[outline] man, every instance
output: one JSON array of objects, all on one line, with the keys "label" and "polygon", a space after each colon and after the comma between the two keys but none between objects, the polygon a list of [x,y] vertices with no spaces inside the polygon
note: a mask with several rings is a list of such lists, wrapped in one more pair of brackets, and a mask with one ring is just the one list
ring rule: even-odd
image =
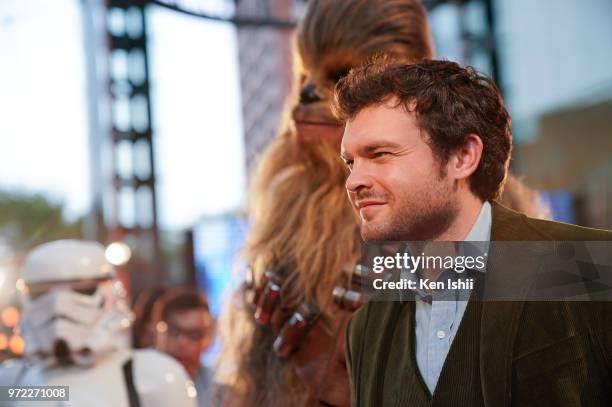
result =
[{"label": "man", "polygon": [[[114,267],[105,258],[105,247],[96,242],[77,240],[59,240],[38,245],[27,256],[21,271],[22,278],[18,284],[22,306],[20,330],[25,342],[24,358],[6,362],[0,366],[0,385],[17,387],[30,386],[66,386],[69,390],[62,398],[69,401],[66,405],[81,406],[136,407],[196,406],[194,386],[181,365],[171,358],[154,350],[130,350],[129,345],[131,318],[122,284],[116,280]],[[45,403],[39,405],[65,405],[61,401]],[[23,405],[12,401],[8,405]],[[33,405],[28,400],[24,405]]]},{"label": "man", "polygon": [[[506,178],[511,148],[510,120],[496,86],[486,77],[447,61],[429,61],[409,66],[380,60],[350,73],[336,88],[336,112],[346,122],[341,154],[350,171],[346,184],[348,195],[361,220],[361,235],[365,241],[464,241],[566,241],[612,240],[610,232],[528,218],[496,203]],[[347,330],[346,351],[352,390],[352,404],[358,406],[413,405],[503,406],[516,405],[604,406],[612,404],[612,309],[609,302],[496,302],[424,301],[415,296],[415,302],[370,302],[354,315]],[[511,278],[506,277],[506,285],[528,286],[535,276],[533,265],[516,257]],[[509,270],[492,254],[484,271],[486,287]]]},{"label": "man", "polygon": [[156,347],[179,361],[192,378],[196,387],[199,406],[209,406],[209,390],[211,383],[211,371],[200,363],[201,354],[211,345],[213,334],[213,320],[210,314],[207,300],[201,292],[194,288],[182,287],[172,289],[161,296],[156,302],[153,309],[153,319],[157,330]]}]

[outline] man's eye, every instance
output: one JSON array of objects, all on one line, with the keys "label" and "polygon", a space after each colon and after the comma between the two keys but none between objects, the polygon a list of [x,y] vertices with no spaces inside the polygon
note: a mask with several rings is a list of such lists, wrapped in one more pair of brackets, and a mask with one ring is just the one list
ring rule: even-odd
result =
[{"label": "man's eye", "polygon": [[349,170],[352,170],[353,166],[353,160],[345,160],[345,164]]},{"label": "man's eye", "polygon": [[374,153],[372,157],[375,158],[379,158],[384,156],[390,154],[390,153],[383,151],[379,152]]}]

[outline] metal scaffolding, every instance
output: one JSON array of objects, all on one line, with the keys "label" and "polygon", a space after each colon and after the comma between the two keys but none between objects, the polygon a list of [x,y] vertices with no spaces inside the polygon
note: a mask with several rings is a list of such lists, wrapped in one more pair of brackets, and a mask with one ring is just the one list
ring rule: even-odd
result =
[{"label": "metal scaffolding", "polygon": [[108,3],[107,20],[109,58],[109,82],[112,129],[111,133],[112,181],[114,216],[110,219],[109,230],[110,240],[122,240],[129,244],[138,260],[145,261],[145,265],[129,271],[140,273],[139,283],[145,284],[162,279],[163,261],[158,232],[158,210],[156,192],[155,162],[154,158],[148,57],[147,46],[147,31],[145,13],[146,2],[139,2],[123,0],[110,0]]}]

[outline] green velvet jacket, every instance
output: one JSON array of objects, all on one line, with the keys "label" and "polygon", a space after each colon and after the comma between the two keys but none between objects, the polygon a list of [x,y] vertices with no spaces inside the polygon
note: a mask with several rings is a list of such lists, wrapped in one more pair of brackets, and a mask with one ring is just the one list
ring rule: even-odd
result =
[{"label": "green velvet jacket", "polygon": [[[481,392],[484,405],[493,407],[516,406],[612,406],[612,302],[534,301],[483,302],[478,311],[480,317],[478,346],[475,355],[480,379],[477,388],[452,388],[452,381],[442,370],[441,380],[451,381],[445,388],[454,390],[437,397],[435,405],[456,405],[462,392]],[[346,351],[352,394],[352,406],[369,406],[408,405],[399,399],[398,394],[413,391],[408,385],[402,366],[414,366],[414,305],[397,302],[370,302],[353,315],[347,329],[346,340]],[[612,241],[612,232],[541,220],[532,219],[493,203],[491,241]],[[516,284],[516,289],[527,286],[537,273],[526,257],[516,256],[510,260],[489,258],[485,285],[499,277],[505,270],[504,264],[512,263],[513,279],[504,279],[504,284]],[[453,352],[454,340],[449,354]]]}]

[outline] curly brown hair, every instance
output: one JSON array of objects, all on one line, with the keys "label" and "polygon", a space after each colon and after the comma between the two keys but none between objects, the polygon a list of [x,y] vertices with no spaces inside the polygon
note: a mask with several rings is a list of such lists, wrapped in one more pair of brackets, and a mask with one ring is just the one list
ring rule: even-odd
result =
[{"label": "curly brown hair", "polygon": [[483,141],[483,151],[480,163],[470,178],[470,188],[475,195],[484,200],[493,200],[499,197],[506,179],[512,146],[511,121],[498,88],[492,80],[470,67],[464,68],[454,62],[446,61],[426,60],[417,64],[397,64],[387,58],[381,57],[361,67],[353,70],[337,84],[335,91],[334,112],[342,121],[350,121],[363,109],[370,106],[397,101],[396,106],[415,113],[420,127],[429,135],[427,140],[442,165],[446,163],[451,153],[464,144],[470,134],[475,134]]}]

